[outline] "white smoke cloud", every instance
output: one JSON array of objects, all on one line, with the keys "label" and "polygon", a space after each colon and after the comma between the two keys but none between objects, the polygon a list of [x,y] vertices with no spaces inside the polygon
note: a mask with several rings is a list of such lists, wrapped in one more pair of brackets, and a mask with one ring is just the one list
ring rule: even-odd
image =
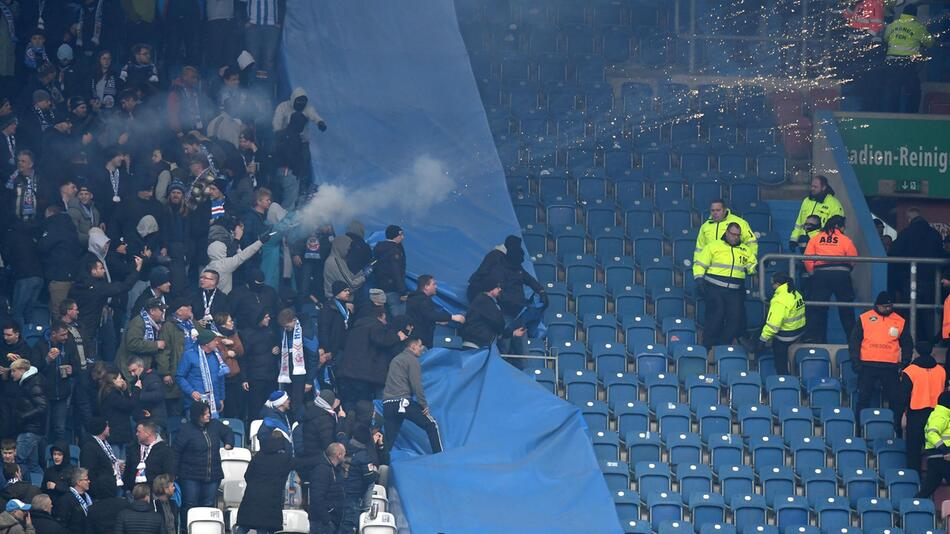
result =
[{"label": "white smoke cloud", "polygon": [[298,212],[297,221],[308,227],[348,221],[369,214],[383,213],[394,210],[405,213],[423,213],[433,206],[441,202],[455,190],[455,182],[445,169],[443,164],[428,155],[423,155],[417,158],[410,169],[389,179],[361,189],[353,189],[340,185],[321,185],[314,197]]}]

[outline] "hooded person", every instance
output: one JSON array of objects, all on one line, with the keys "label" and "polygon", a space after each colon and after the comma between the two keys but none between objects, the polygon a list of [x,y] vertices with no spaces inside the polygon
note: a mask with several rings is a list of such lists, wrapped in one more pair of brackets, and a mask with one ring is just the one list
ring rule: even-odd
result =
[{"label": "hooded person", "polygon": [[[324,120],[317,112],[312,104],[310,104],[306,90],[301,87],[298,87],[293,90],[289,99],[280,103],[275,110],[272,122],[273,131],[277,132],[285,129],[289,126],[291,115],[295,112],[301,113],[308,120],[316,125],[320,131],[325,131],[327,126]],[[307,137],[304,131],[305,139]]]},{"label": "hooded person", "polygon": [[275,399],[271,398],[272,394],[277,387],[277,379],[280,360],[274,353],[278,342],[273,326],[276,322],[276,316],[272,317],[266,307],[256,302],[248,302],[241,308],[235,308],[236,313],[240,313],[238,323],[241,338],[244,348],[244,356],[242,360],[242,387],[247,393],[247,409],[249,417],[256,418],[259,414],[263,418],[263,410],[267,402],[271,402],[274,409],[281,404],[274,404]]},{"label": "hooded person", "polygon": [[[215,270],[219,275],[218,288],[225,294],[229,294],[233,287],[233,273],[239,269],[245,262],[252,258],[271,237],[268,233],[264,233],[254,242],[244,249],[239,249],[235,254],[228,256],[228,245],[222,240],[214,240],[207,246],[208,263],[204,269],[208,270]],[[243,226],[238,226],[238,232],[243,232]],[[220,225],[213,225],[212,229],[220,227]]]},{"label": "hooded person", "polygon": [[543,304],[547,306],[547,296],[541,284],[523,268],[525,257],[521,238],[510,234],[505,240],[504,244],[498,246],[487,254],[479,266],[469,279],[468,298],[470,302],[480,293],[488,290],[495,281],[500,281],[502,292],[498,300],[498,304],[507,317],[514,317],[529,303],[524,294],[524,285],[528,286],[540,297]]},{"label": "hooded person", "polygon": [[355,293],[362,287],[366,280],[366,274],[362,271],[353,272],[349,269],[346,259],[351,247],[352,239],[346,234],[335,238],[332,243],[330,255],[324,266],[324,290],[326,298],[332,298],[336,295],[332,291],[333,282],[341,281]]},{"label": "hooded person", "polygon": [[347,267],[353,272],[359,271],[367,267],[373,259],[373,254],[372,250],[365,240],[365,228],[362,222],[356,220],[352,220],[347,227],[345,235],[351,238],[351,245],[346,257]]},{"label": "hooded person", "polygon": [[[285,250],[284,239],[279,238],[266,241],[261,250],[261,258],[260,267],[265,275],[265,283],[273,288],[281,287],[281,280],[287,277],[281,268],[282,260],[285,256]],[[266,217],[267,224],[275,230],[286,227],[288,212],[282,205],[274,202],[268,210]],[[289,269],[289,262],[285,262],[287,266]]]},{"label": "hooded person", "polygon": [[68,492],[69,485],[68,476],[69,470],[73,468],[74,466],[71,460],[69,447],[65,441],[58,441],[49,448],[49,458],[41,486],[41,490],[45,493],[49,494],[54,501],[60,496]]}]

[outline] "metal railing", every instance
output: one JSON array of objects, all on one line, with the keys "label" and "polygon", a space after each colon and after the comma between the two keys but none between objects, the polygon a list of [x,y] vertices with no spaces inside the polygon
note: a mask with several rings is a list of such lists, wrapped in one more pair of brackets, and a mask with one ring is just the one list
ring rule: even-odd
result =
[{"label": "metal railing", "polygon": [[[918,302],[917,289],[918,265],[949,266],[950,259],[918,258],[880,257],[857,256],[853,257],[808,255],[774,253],[764,255],[759,262],[760,267],[770,260],[787,260],[789,267],[788,272],[792,279],[796,279],[797,262],[805,260],[812,260],[836,262],[891,264],[906,264],[910,266],[909,303],[895,303],[893,308],[902,309],[910,309],[909,321],[910,325],[910,331],[916,333],[918,309],[935,310],[943,308],[941,296],[941,269],[935,269],[934,304],[922,304]],[[873,306],[874,302],[854,302],[820,301],[804,300],[805,305],[834,307],[869,308]],[[764,304],[770,300],[767,296],[766,285],[771,283],[761,271],[758,277],[759,298]],[[937,313],[934,318],[936,331],[940,329],[940,318]]]}]

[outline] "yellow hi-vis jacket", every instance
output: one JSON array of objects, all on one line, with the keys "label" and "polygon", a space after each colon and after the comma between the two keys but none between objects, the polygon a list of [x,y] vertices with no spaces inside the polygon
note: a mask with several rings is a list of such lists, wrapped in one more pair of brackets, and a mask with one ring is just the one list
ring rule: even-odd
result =
[{"label": "yellow hi-vis jacket", "polygon": [[920,55],[922,47],[930,47],[933,43],[933,38],[927,31],[926,27],[913,16],[902,14],[900,18],[887,25],[884,34],[884,40],[887,45],[887,56],[912,57]]},{"label": "yellow hi-vis jacket", "polygon": [[938,404],[928,418],[925,429],[925,438],[926,442],[925,449],[933,449],[943,445],[950,446],[950,409]]},{"label": "yellow hi-vis jacket", "polygon": [[740,244],[733,246],[722,239],[707,244],[696,257],[693,264],[693,274],[696,279],[703,278],[710,284],[730,289],[738,289],[742,287],[746,276],[754,274],[757,261],[756,257],[745,244]]},{"label": "yellow hi-vis jacket", "polygon": [[802,334],[806,325],[804,299],[797,290],[789,291],[789,287],[786,282],[777,288],[771,300],[765,324],[760,335],[760,340],[766,342],[774,337],[780,341],[791,342],[799,338]]},{"label": "yellow hi-vis jacket", "polygon": [[822,227],[831,216],[838,215],[844,216],[844,210],[839,200],[829,192],[821,202],[813,200],[807,196],[802,202],[798,216],[790,238],[790,242],[798,242],[801,235],[805,233],[804,226],[807,217],[811,215],[817,215],[820,219]]},{"label": "yellow hi-vis jacket", "polygon": [[753,255],[757,257],[757,239],[750,226],[744,219],[727,210],[726,216],[722,220],[717,222],[709,219],[702,224],[698,232],[693,259],[694,257],[694,262],[702,250],[707,244],[721,239],[727,228],[730,223],[736,223],[740,226],[741,234],[741,243],[747,246]]}]

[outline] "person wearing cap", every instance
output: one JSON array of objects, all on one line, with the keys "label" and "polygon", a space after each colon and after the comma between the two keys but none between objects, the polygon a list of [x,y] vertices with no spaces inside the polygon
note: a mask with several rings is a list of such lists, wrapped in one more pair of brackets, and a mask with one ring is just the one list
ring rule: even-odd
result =
[{"label": "person wearing cap", "polygon": [[419,338],[412,338],[407,341],[404,349],[390,362],[382,397],[386,432],[385,441],[385,451],[390,451],[399,434],[403,421],[407,419],[426,432],[433,453],[442,452],[443,448],[437,422],[430,412],[430,407],[427,402],[422,382],[422,372],[419,360],[425,349]]},{"label": "person wearing cap", "polygon": [[405,236],[403,229],[396,225],[389,225],[385,231],[386,239],[377,243],[374,249],[376,286],[386,292],[386,309],[391,317],[404,314],[409,291],[406,286],[406,258],[403,243]]},{"label": "person wearing cap", "polygon": [[134,316],[129,320],[116,356],[116,365],[127,381],[131,381],[131,376],[128,371],[129,362],[134,358],[142,358],[146,368],[151,369],[158,353],[165,348],[166,344],[161,338],[161,332],[165,319],[166,306],[160,298],[153,297],[147,300],[145,306]]},{"label": "person wearing cap", "polygon": [[398,350],[400,342],[405,341],[412,329],[405,330],[393,328],[384,309],[377,307],[374,316],[364,317],[356,321],[348,331],[342,353],[344,357],[335,361],[335,376],[338,382],[340,395],[345,408],[349,411],[354,411],[356,403],[363,400],[372,400],[378,397],[377,393],[386,384],[386,375],[391,355]]},{"label": "person wearing cap", "polygon": [[907,466],[914,469],[919,469],[921,464],[921,450],[925,443],[924,432],[926,423],[938,401],[939,395],[947,389],[947,375],[945,367],[938,364],[932,356],[933,345],[925,341],[918,341],[915,347],[917,356],[910,365],[904,368],[901,374],[901,393],[906,409],[906,428]]},{"label": "person wearing cap", "polygon": [[142,311],[149,301],[156,299],[160,301],[163,305],[167,305],[173,287],[171,281],[171,272],[167,267],[159,265],[152,268],[149,273],[148,282],[148,288],[139,295],[130,309],[130,314],[138,314]]},{"label": "person wearing cap", "polygon": [[498,300],[503,293],[501,278],[496,278],[492,281],[483,284],[490,288],[478,294],[470,302],[464,325],[462,327],[460,333],[465,344],[470,347],[482,347],[489,346],[493,341],[509,338],[523,338],[526,334],[526,329],[522,327],[513,330],[508,328]]},{"label": "person wearing cap", "polygon": [[291,417],[290,412],[293,406],[290,395],[285,390],[274,390],[267,398],[263,405],[260,409],[258,418],[263,421],[256,435],[258,439],[259,443],[263,443],[274,431],[278,431],[284,436],[293,444],[293,439],[292,434],[294,425],[294,421]]},{"label": "person wearing cap", "polygon": [[213,418],[219,418],[219,413],[223,407],[225,396],[225,387],[224,380],[228,373],[228,368],[218,350],[219,335],[211,330],[200,329],[195,344],[184,351],[175,376],[176,382],[183,394],[183,408],[186,412],[195,402],[202,402],[208,404]]},{"label": "person wearing cap", "polygon": [[88,246],[90,229],[95,228],[99,228],[103,222],[99,211],[94,202],[94,193],[88,184],[83,184],[78,187],[77,198],[78,202],[69,208],[67,213],[75,225],[80,242],[84,248]]},{"label": "person wearing cap", "polygon": [[[304,446],[304,450],[297,453],[298,458],[315,458],[321,455],[329,444],[343,439],[344,418],[347,416],[341,406],[340,401],[332,390],[324,388],[302,411],[299,422],[301,426]],[[302,473],[302,477],[305,481],[309,480],[307,473]]]},{"label": "person wearing cap", "polygon": [[74,62],[74,56],[72,48],[68,43],[62,43],[57,50],[57,58],[59,65],[60,75],[64,96],[71,97],[75,95],[85,94],[88,90],[87,88],[82,86],[83,82],[81,73]]},{"label": "person wearing cap", "polygon": [[[899,381],[901,367],[909,363],[913,349],[913,340],[902,316],[893,312],[893,304],[887,291],[878,294],[872,309],[862,314],[851,333],[849,347],[852,365],[858,376],[858,400],[855,410],[859,418],[862,409],[869,407],[870,401],[875,391],[879,390],[883,398],[887,400],[894,415],[894,428],[899,438],[901,434],[901,418],[903,411],[903,400]],[[862,422],[858,421],[860,432]]]},{"label": "person wearing cap", "polygon": [[17,499],[13,499],[6,504],[5,511],[0,514],[0,531],[4,534],[36,534],[30,515],[31,505]]}]

